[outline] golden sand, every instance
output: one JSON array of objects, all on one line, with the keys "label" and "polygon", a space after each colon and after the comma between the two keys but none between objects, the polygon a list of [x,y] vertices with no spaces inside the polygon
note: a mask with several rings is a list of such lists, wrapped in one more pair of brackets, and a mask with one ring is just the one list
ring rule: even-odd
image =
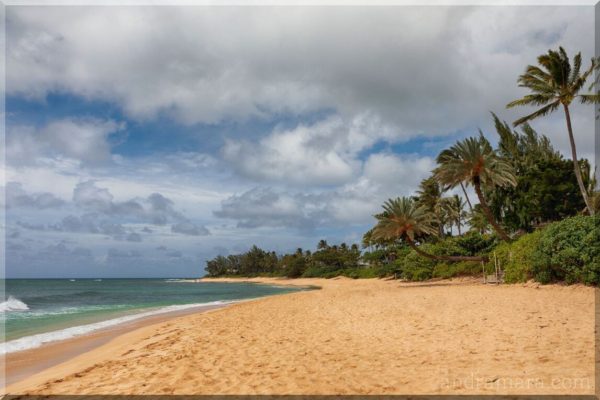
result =
[{"label": "golden sand", "polygon": [[416,284],[377,280],[319,279],[280,280],[262,279],[256,281],[281,284],[318,285],[321,290],[281,295],[241,303],[205,313],[184,316],[129,332],[102,346],[8,387],[8,393],[53,394],[451,394],[592,394],[594,390],[594,289],[582,286],[488,285],[461,280]]}]

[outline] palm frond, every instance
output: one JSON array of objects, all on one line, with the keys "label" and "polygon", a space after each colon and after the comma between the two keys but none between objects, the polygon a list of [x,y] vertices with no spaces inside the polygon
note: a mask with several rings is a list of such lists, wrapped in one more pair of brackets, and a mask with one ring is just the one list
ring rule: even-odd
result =
[{"label": "palm frond", "polygon": [[372,236],[374,240],[387,240],[400,238],[407,236],[412,240],[424,236],[436,234],[436,230],[431,223],[431,218],[424,208],[418,206],[414,200],[408,197],[401,197],[394,199],[388,199],[383,206],[383,212],[374,216],[378,222],[373,229]]},{"label": "palm frond", "polygon": [[511,108],[517,106],[538,105],[536,106],[548,104],[548,102],[554,99],[554,95],[540,94],[531,94],[523,97],[523,98],[515,100],[507,104],[506,108]]},{"label": "palm frond", "polygon": [[585,94],[583,95],[579,95],[580,101],[583,104],[596,104],[600,103],[600,94]]},{"label": "palm frond", "polygon": [[449,149],[441,153],[438,157],[439,166],[434,171],[434,177],[443,185],[447,185],[453,187],[461,183],[472,184],[476,179],[481,181],[487,185],[496,185],[501,186],[516,185],[516,180],[512,166],[496,154],[488,140],[480,133],[479,137],[471,137],[458,142]]},{"label": "palm frond", "polygon": [[556,110],[560,105],[560,100],[556,100],[555,102],[549,104],[534,112],[530,114],[520,118],[513,122],[513,126],[517,126],[541,116],[544,116]]},{"label": "palm frond", "polygon": [[582,63],[581,57],[581,53],[579,53],[574,57],[573,62],[573,69],[569,78],[569,83],[572,85],[575,81],[579,79],[580,77],[581,61]]}]

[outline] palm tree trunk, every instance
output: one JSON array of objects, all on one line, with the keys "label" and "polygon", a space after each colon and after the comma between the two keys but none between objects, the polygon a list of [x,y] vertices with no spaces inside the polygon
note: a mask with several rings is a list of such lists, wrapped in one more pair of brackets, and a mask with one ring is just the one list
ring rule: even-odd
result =
[{"label": "palm tree trunk", "polygon": [[483,212],[502,240],[506,241],[510,241],[510,237],[508,235],[501,227],[496,221],[493,215],[484,198],[481,189],[479,180],[474,180],[474,188],[479,200]]},{"label": "palm tree trunk", "polygon": [[457,222],[458,234],[460,237],[461,235],[461,224],[460,217]]},{"label": "palm tree trunk", "polygon": [[471,213],[473,212],[473,208],[467,193],[463,183],[461,181],[460,185],[465,196],[467,202],[469,206]]},{"label": "palm tree trunk", "polygon": [[485,256],[440,256],[428,253],[423,251],[407,236],[405,236],[405,240],[412,249],[420,255],[427,258],[439,261],[475,261],[479,262],[482,261],[487,262],[488,258]]},{"label": "palm tree trunk", "polygon": [[585,203],[590,214],[593,215],[594,211],[590,204],[585,186],[583,182],[580,166],[579,166],[575,142],[572,128],[569,107],[565,104],[563,104],[567,125],[572,156],[573,161],[574,165],[574,170],[579,187]]}]

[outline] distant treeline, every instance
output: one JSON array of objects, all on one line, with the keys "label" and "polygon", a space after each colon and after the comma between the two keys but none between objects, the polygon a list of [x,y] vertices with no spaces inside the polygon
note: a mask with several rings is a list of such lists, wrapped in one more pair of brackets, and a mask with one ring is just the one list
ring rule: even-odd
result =
[{"label": "distant treeline", "polygon": [[272,251],[266,251],[255,246],[245,253],[226,256],[219,256],[207,262],[206,270],[209,276],[213,277],[222,276],[283,276],[293,278],[302,277],[331,277],[341,275],[356,277],[365,277],[365,270],[368,275],[369,269],[361,266],[361,252],[357,244],[353,244],[349,246],[345,243],[330,246],[324,239],[317,244],[317,250],[313,252],[299,248],[292,254],[279,255]]}]

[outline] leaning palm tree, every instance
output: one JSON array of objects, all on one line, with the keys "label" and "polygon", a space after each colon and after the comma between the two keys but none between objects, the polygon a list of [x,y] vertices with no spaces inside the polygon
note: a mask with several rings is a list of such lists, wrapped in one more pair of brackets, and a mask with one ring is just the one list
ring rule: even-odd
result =
[{"label": "leaning palm tree", "polygon": [[543,106],[534,112],[516,120],[513,124],[516,126],[542,116],[548,115],[562,106],[564,111],[576,178],[585,203],[589,211],[593,212],[583,180],[577,156],[576,146],[572,127],[569,107],[572,101],[579,97],[580,103],[600,103],[600,94],[579,94],[588,78],[597,67],[597,60],[592,59],[591,66],[581,74],[581,52],[575,55],[572,66],[566,51],[560,46],[558,51],[549,50],[548,53],[538,57],[538,66],[529,65],[524,73],[518,79],[519,86],[530,89],[531,93],[509,103],[506,108],[529,105]]},{"label": "leaning palm tree", "polygon": [[406,197],[390,199],[385,202],[383,206],[383,212],[374,216],[378,221],[373,230],[373,238],[387,240],[401,238],[420,255],[431,259],[445,261],[485,261],[487,257],[469,256],[439,256],[422,251],[415,242],[427,236],[437,234],[437,229],[431,224],[431,214],[423,207],[419,207],[413,199]]},{"label": "leaning palm tree", "polygon": [[485,215],[500,237],[506,241],[510,240],[508,235],[495,219],[482,193],[482,184],[488,187],[499,186],[516,186],[516,179],[511,165],[496,155],[488,141],[480,134],[479,138],[469,138],[458,142],[449,149],[442,151],[437,159],[439,165],[434,171],[434,175],[439,182],[452,188],[463,182],[467,185],[472,185],[478,198]]},{"label": "leaning palm tree", "polygon": [[470,211],[473,212],[473,207],[471,202],[466,191],[464,184],[461,182],[460,184],[462,191],[464,195]]}]

